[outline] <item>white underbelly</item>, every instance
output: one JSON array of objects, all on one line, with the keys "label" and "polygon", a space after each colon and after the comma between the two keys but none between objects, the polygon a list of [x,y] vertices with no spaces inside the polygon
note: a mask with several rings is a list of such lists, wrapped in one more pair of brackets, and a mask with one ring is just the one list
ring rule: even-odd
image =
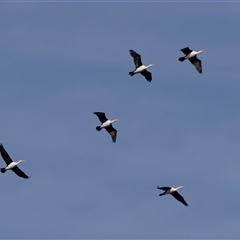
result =
[{"label": "white underbelly", "polygon": [[107,121],[101,125],[101,128],[105,128],[111,125],[111,122],[109,121]]},{"label": "white underbelly", "polygon": [[146,69],[146,67],[145,66],[141,66],[137,68],[134,72],[135,73],[139,73]]},{"label": "white underbelly", "polygon": [[9,164],[5,169],[8,170],[13,168],[17,165],[13,162]]}]

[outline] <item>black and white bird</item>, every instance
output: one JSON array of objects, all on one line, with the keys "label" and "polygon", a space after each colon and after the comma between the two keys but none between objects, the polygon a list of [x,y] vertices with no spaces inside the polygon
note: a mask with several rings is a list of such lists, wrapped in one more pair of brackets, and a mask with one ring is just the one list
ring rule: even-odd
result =
[{"label": "black and white bird", "polygon": [[158,195],[160,196],[167,195],[165,194],[170,194],[175,198],[186,206],[188,206],[188,205],[184,199],[177,191],[178,190],[184,187],[185,186],[180,186],[176,188],[170,187],[159,187],[158,185],[157,189],[163,190],[164,192]]},{"label": "black and white bird", "polygon": [[136,69],[133,71],[129,72],[129,75],[132,76],[135,74],[140,73],[145,77],[147,81],[151,82],[152,80],[152,75],[151,73],[147,71],[147,68],[154,66],[154,64],[150,64],[147,66],[143,65],[141,59],[141,55],[140,55],[136,52],[130,49],[129,51],[131,56],[132,56],[135,64]]},{"label": "black and white bird", "polygon": [[117,131],[114,127],[113,129],[112,123],[119,121],[119,119],[110,120],[106,118],[105,113],[101,112],[95,112],[93,113],[97,115],[99,119],[102,124],[101,125],[96,127],[96,130],[99,131],[104,128],[105,128],[108,133],[109,133],[111,137],[113,142],[116,142],[117,135]]},{"label": "black and white bird", "polygon": [[190,49],[188,48],[190,47],[187,47],[180,50],[181,51],[186,55],[184,57],[180,57],[178,60],[182,62],[186,59],[187,59],[195,66],[196,70],[200,73],[202,73],[202,69],[201,60],[197,58],[197,55],[201,53],[205,52],[205,50],[195,51],[194,51]]},{"label": "black and white bird", "polygon": [[18,162],[14,162],[10,157],[4,148],[2,144],[0,144],[0,149],[1,155],[4,161],[6,162],[7,166],[5,168],[1,168],[1,172],[4,173],[8,170],[10,170],[10,169],[16,174],[20,177],[24,178],[26,179],[30,177],[26,175],[17,165],[21,163],[25,161],[23,160],[19,160]]}]

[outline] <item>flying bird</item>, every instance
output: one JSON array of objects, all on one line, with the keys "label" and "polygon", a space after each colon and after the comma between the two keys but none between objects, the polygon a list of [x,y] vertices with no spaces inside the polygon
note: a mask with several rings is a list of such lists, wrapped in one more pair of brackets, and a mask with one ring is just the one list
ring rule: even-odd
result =
[{"label": "flying bird", "polygon": [[10,157],[4,148],[2,144],[0,144],[0,149],[1,155],[4,161],[6,162],[7,166],[5,168],[1,168],[1,172],[4,173],[8,170],[10,170],[10,169],[16,174],[20,177],[24,178],[26,179],[30,177],[26,175],[17,165],[25,161],[23,160],[19,160],[18,162],[14,162]]},{"label": "flying bird", "polygon": [[181,51],[186,55],[184,57],[180,57],[178,60],[182,62],[186,59],[187,59],[195,66],[196,70],[200,73],[202,73],[202,69],[201,60],[197,58],[197,55],[201,53],[205,52],[205,50],[195,51],[194,51],[190,49],[188,48],[190,47],[187,47],[180,50]]},{"label": "flying bird", "polygon": [[141,59],[141,55],[140,55],[136,52],[130,49],[129,51],[131,56],[132,56],[135,64],[136,69],[133,71],[129,72],[129,75],[132,76],[135,74],[140,73],[145,77],[148,82],[151,82],[152,80],[152,75],[151,73],[147,71],[147,68],[154,66],[154,64],[150,64],[147,66],[143,65]]},{"label": "flying bird", "polygon": [[177,191],[178,190],[184,187],[185,186],[180,186],[176,188],[170,187],[159,187],[158,185],[157,189],[163,190],[164,192],[158,195],[160,196],[167,195],[165,194],[170,194],[175,198],[186,206],[188,206],[188,205],[184,199]]},{"label": "flying bird", "polygon": [[116,142],[117,135],[117,131],[114,127],[113,129],[112,123],[117,122],[115,121],[119,121],[118,119],[110,120],[106,118],[105,113],[101,112],[94,112],[94,114],[98,116],[99,119],[102,124],[101,125],[96,127],[96,130],[99,131],[104,128],[105,128],[108,133],[109,133],[111,137],[113,142]]}]

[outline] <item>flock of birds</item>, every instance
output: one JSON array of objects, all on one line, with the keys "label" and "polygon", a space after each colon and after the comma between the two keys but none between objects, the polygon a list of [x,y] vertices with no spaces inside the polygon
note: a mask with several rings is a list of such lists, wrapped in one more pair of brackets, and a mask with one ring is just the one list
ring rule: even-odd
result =
[{"label": "flock of birds", "polygon": [[[1,143],[0,148],[1,155],[7,166],[1,169],[2,174],[9,170],[11,170],[20,177],[27,179],[30,178],[17,166],[25,160],[20,160],[16,162],[13,161]],[[134,51],[130,49],[129,52],[133,58],[135,66],[136,67],[134,71],[129,72],[129,76],[133,76],[138,73],[139,73],[145,77],[148,82],[152,82],[152,75],[147,69],[155,65],[154,64],[150,64],[146,66],[142,63],[141,59],[141,55]],[[107,118],[104,112],[94,112],[95,116],[96,114],[99,119],[102,125],[96,127],[97,132],[104,129],[109,133],[111,137],[113,142],[115,143],[117,138],[117,130],[111,125],[115,122],[119,121],[118,119],[110,120]],[[191,62],[199,73],[202,73],[202,69],[201,60],[197,59],[197,55],[206,51],[202,50],[198,51],[193,51],[187,47],[180,50],[186,55],[178,59],[181,63],[187,59]],[[179,201],[186,206],[188,206],[187,202],[184,199],[177,191],[185,186],[180,186],[175,188],[173,187],[159,187],[158,185],[157,189],[165,191],[158,196],[164,196],[162,195],[170,194]]]}]

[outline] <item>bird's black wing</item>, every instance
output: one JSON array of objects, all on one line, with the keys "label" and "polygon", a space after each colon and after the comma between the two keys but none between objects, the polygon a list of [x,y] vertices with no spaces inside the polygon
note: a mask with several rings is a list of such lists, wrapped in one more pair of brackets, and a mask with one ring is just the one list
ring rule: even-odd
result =
[{"label": "bird's black wing", "polygon": [[186,55],[187,55],[191,52],[192,52],[191,48],[190,50],[189,47],[187,47],[180,50],[181,51]]},{"label": "bird's black wing", "polygon": [[0,147],[1,155],[3,159],[6,163],[8,166],[12,161],[13,163],[13,161],[8,154],[4,148],[2,144],[0,144]]},{"label": "bird's black wing", "polygon": [[176,199],[182,203],[186,206],[188,206],[188,205],[182,196],[176,191],[174,192],[172,192],[171,195]]},{"label": "bird's black wing", "polygon": [[141,59],[141,55],[140,55],[136,52],[130,49],[129,51],[131,56],[134,58],[134,62],[136,67],[137,68],[143,65]]},{"label": "bird's black wing", "polygon": [[161,187],[157,186],[157,190],[158,189],[166,191],[172,188],[170,187]]},{"label": "bird's black wing", "polygon": [[113,129],[113,126],[111,125],[105,128],[112,138],[112,141],[115,142],[116,142],[117,135],[117,131],[114,127]]},{"label": "bird's black wing", "polygon": [[141,72],[140,72],[146,79],[149,83],[150,82],[152,81],[152,74],[146,70],[145,70]]},{"label": "bird's black wing", "polygon": [[30,177],[26,175],[21,169],[16,166],[17,167],[12,168],[11,170],[18,175],[18,176],[26,179]]},{"label": "bird's black wing", "polygon": [[201,60],[199,59],[195,56],[196,57],[189,58],[189,61],[195,66],[196,70],[200,73],[202,73],[202,69]]},{"label": "bird's black wing", "polygon": [[94,114],[96,114],[101,122],[102,123],[106,122],[108,120],[105,115],[105,113],[101,112],[94,112]]}]

